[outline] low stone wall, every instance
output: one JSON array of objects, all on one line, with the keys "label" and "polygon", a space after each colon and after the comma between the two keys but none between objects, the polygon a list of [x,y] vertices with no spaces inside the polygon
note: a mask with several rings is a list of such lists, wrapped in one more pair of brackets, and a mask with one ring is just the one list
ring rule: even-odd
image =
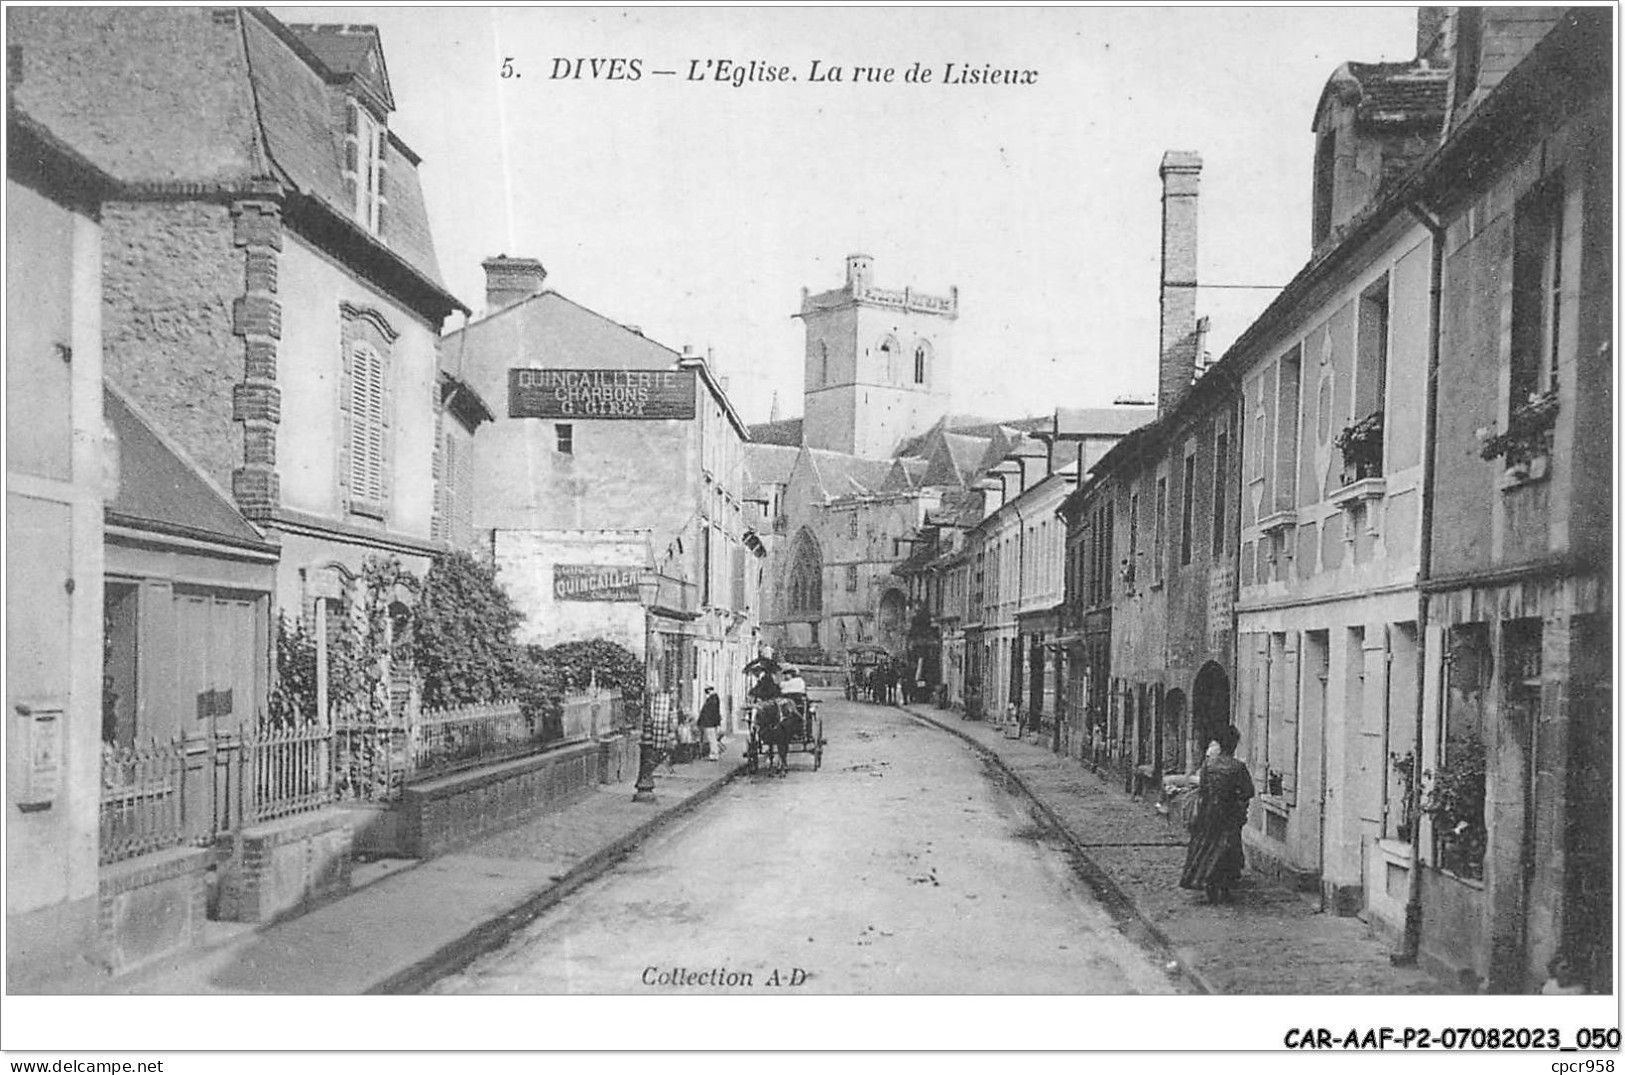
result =
[{"label": "low stone wall", "polygon": [[245,828],[230,838],[230,854],[221,866],[218,917],[224,920],[263,923],[347,892],[351,881],[353,829],[346,815],[340,810],[328,809]]},{"label": "low stone wall", "polygon": [[609,763],[620,757],[621,776],[636,776],[636,756],[628,769],[623,755],[606,751],[601,742],[588,742],[407,786],[403,791],[398,809],[401,852],[411,857],[430,858],[500,829],[516,824],[531,814],[569,799],[601,782]]},{"label": "low stone wall", "polygon": [[98,919],[97,962],[102,969],[117,976],[154,960],[187,949],[199,940],[206,917],[206,871],[212,859],[207,849],[183,847],[158,852],[102,867],[98,878]]}]

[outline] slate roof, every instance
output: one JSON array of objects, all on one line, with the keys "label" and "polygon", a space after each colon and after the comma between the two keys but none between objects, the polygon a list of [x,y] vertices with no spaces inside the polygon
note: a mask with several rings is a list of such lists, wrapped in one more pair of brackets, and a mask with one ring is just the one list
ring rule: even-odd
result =
[{"label": "slate roof", "polygon": [[755,424],[748,427],[752,442],[759,444],[765,444],[796,447],[801,446],[803,431],[803,419],[798,417],[774,422]]},{"label": "slate roof", "polygon": [[[245,23],[251,72],[266,148],[288,181],[303,192],[319,197],[347,216],[351,207],[343,182],[343,131],[334,127],[335,110],[329,94],[342,92],[327,85],[333,73],[325,69],[316,54],[291,47],[306,38],[257,19],[246,19]],[[385,148],[385,195],[387,204],[380,239],[432,282],[443,286],[417,173],[415,156],[391,136]]]},{"label": "slate roof", "polygon": [[161,437],[115,389],[104,386],[104,415],[118,442],[118,492],[105,508],[109,521],[162,532],[266,550],[273,548],[186,456]]},{"label": "slate roof", "polygon": [[300,39],[331,73],[342,79],[358,81],[374,94],[385,109],[394,110],[394,104],[383,59],[381,36],[376,25],[289,24],[287,28]]},{"label": "slate roof", "polygon": [[1388,63],[1365,63],[1350,61],[1341,65],[1328,80],[1316,105],[1314,128],[1318,128],[1329,98],[1335,94],[1354,105],[1357,121],[1367,125],[1430,128],[1436,133],[1443,123],[1447,104],[1450,69],[1431,65],[1423,60]]},{"label": "slate roof", "polygon": [[844,453],[820,449],[808,449],[821,487],[827,496],[837,497],[878,493],[883,489],[892,467],[891,460],[870,460]]},{"label": "slate roof", "polygon": [[331,70],[304,40],[261,9],[186,7],[45,7],[7,10],[13,101],[56,137],[121,185],[208,197],[214,190],[237,191],[271,175],[330,209],[336,227],[349,231],[369,256],[431,289],[440,303],[461,307],[442,284],[417,171],[417,157],[393,136],[386,145],[386,212],[381,236],[373,237],[356,221],[343,185],[342,75]]},{"label": "slate roof", "polygon": [[930,468],[930,460],[912,455],[895,459],[885,485],[886,491],[909,492],[920,487]]},{"label": "slate roof", "polygon": [[1345,66],[1360,87],[1362,95],[1358,107],[1358,118],[1373,123],[1398,123],[1421,122],[1431,118],[1442,123],[1446,106],[1450,70],[1431,66],[1426,63],[1350,63]]},{"label": "slate roof", "polygon": [[744,461],[747,480],[756,483],[787,484],[789,480],[799,453],[799,448],[775,444],[764,444],[753,440],[744,445]]}]

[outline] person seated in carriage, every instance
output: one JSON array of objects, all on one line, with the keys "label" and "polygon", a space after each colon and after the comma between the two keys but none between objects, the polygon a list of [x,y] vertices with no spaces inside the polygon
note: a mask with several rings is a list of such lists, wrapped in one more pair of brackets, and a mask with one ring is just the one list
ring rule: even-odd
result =
[{"label": "person seated in carriage", "polygon": [[777,679],[770,668],[762,667],[758,679],[749,692],[751,699],[759,703],[777,699],[782,693]]},{"label": "person seated in carriage", "polygon": [[806,713],[807,687],[798,669],[793,666],[787,666],[784,670],[784,676],[779,685],[780,693],[795,704],[799,712]]}]

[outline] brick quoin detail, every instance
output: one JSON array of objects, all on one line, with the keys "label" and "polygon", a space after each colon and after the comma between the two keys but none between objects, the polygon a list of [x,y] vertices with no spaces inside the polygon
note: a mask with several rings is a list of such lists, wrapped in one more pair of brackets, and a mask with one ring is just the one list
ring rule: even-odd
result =
[{"label": "brick quoin detail", "polygon": [[239,422],[267,422],[274,425],[280,423],[280,391],[275,386],[259,383],[240,383],[233,388],[233,419]]},{"label": "brick quoin detail", "polygon": [[243,199],[232,206],[235,245],[244,248],[244,294],[233,302],[233,332],[244,339],[243,380],[233,390],[233,420],[243,424],[243,464],[233,471],[233,493],[240,509],[251,519],[266,520],[280,505],[280,480],[275,468],[277,427],[280,423],[280,393],[276,385],[278,366],[277,347],[281,332],[281,308],[275,297],[278,286],[278,257],[282,247],[281,193],[272,186],[262,191],[267,197]]},{"label": "brick quoin detail", "polygon": [[259,336],[268,337],[274,340],[280,339],[281,317],[280,304],[266,295],[248,295],[236,300],[233,307],[234,333],[246,337]]},{"label": "brick quoin detail", "polygon": [[246,289],[249,294],[260,292],[273,293],[277,292],[278,276],[278,266],[277,255],[271,251],[260,249],[250,249],[246,256]]},{"label": "brick quoin detail", "polygon": [[278,358],[276,344],[269,340],[248,340],[245,346],[245,380],[254,381],[275,382],[277,378]]},{"label": "brick quoin detail", "polygon": [[248,518],[267,518],[280,502],[279,475],[272,469],[243,467],[234,471],[232,482],[233,495],[240,509]]},{"label": "brick quoin detail", "polygon": [[261,201],[240,201],[231,208],[234,222],[234,245],[248,247],[263,246],[279,253],[282,248],[282,232],[281,209],[279,202],[269,200]]},{"label": "brick quoin detail", "polygon": [[248,425],[244,431],[244,461],[246,466],[274,467],[276,462],[276,428],[270,425]]}]

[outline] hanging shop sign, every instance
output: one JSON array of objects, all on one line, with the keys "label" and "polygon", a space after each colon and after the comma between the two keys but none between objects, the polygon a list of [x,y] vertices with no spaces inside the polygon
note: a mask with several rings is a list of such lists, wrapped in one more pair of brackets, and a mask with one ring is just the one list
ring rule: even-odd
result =
[{"label": "hanging shop sign", "polygon": [[693,419],[695,415],[695,372],[691,370],[522,369],[510,369],[509,390],[509,417],[552,419]]},{"label": "hanging shop sign", "polygon": [[644,573],[644,568],[622,565],[555,564],[553,570],[553,587],[555,601],[640,601],[639,583]]}]

